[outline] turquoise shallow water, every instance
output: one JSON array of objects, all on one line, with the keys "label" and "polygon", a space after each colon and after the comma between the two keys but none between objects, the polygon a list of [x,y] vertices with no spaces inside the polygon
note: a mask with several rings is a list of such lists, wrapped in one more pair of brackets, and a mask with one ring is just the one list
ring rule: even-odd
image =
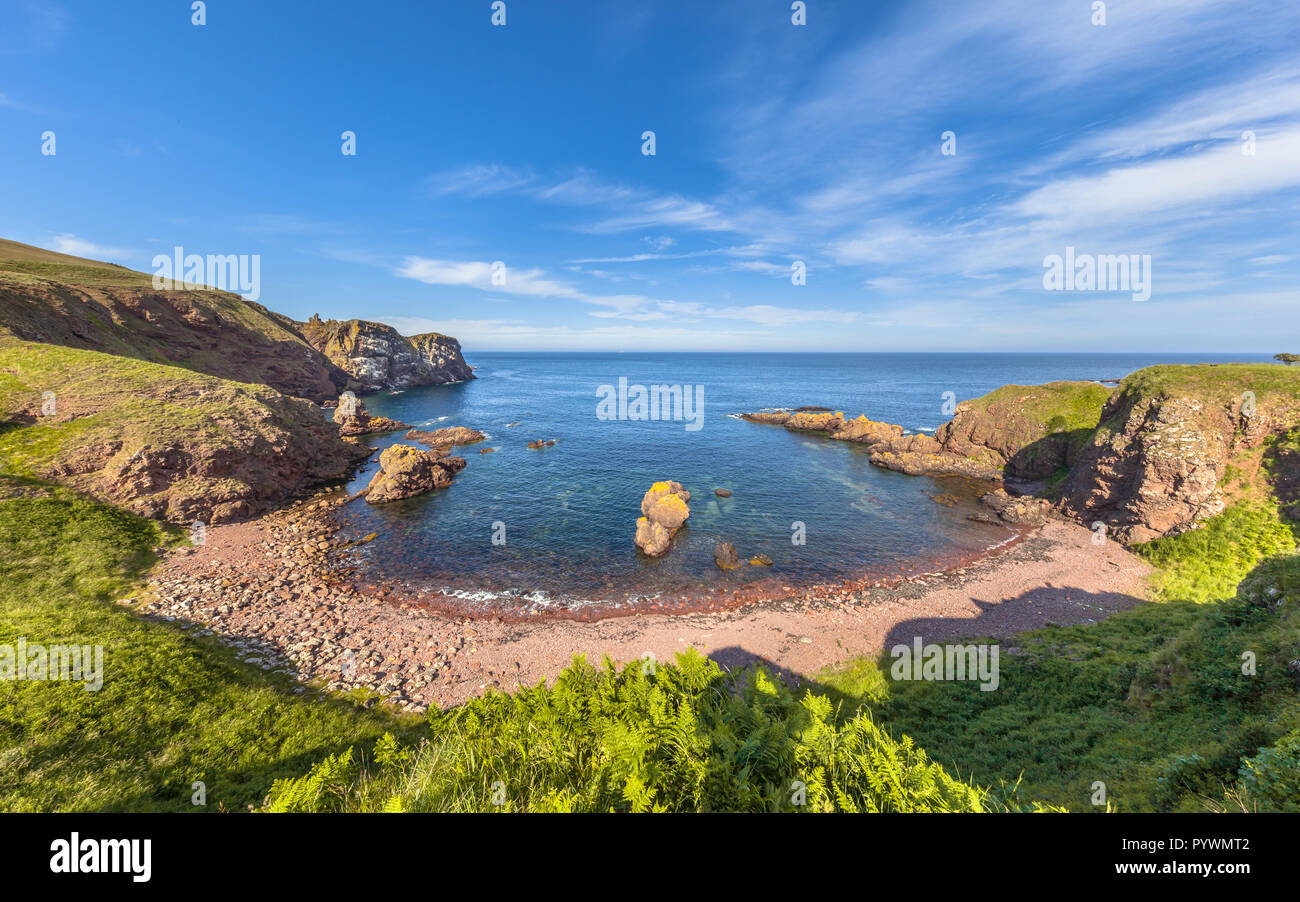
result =
[{"label": "turquoise shallow water", "polygon": [[[1061,379],[1114,379],[1153,363],[1246,359],[1237,357],[1147,355],[791,354],[468,354],[479,378],[471,382],[372,395],[364,399],[370,411],[424,427],[467,425],[488,433],[488,441],[459,449],[469,464],[449,488],[418,498],[377,507],[356,501],[345,510],[345,531],[351,535],[379,534],[365,549],[368,580],[399,581],[442,594],[467,608],[579,608],[596,603],[633,607],[708,593],[727,593],[762,579],[770,589],[863,577],[885,577],[935,569],[1007,540],[1010,530],[970,522],[981,486],[963,480],[910,477],[872,467],[860,447],[734,419],[736,413],[780,406],[820,405],[926,432],[942,424],[946,391],[964,400],[1008,383],[1032,384]],[[601,419],[597,409],[601,385],[616,386],[622,376],[630,384],[704,387],[698,430],[679,420],[639,421]],[[692,491],[692,516],[665,558],[650,561],[635,550],[633,536],[641,497],[653,481],[675,478]],[[713,547],[720,540],[733,541],[743,559],[763,551],[775,564],[722,574],[713,563]],[[364,488],[377,464],[371,463],[353,480],[352,489]],[[370,438],[377,449],[404,439],[397,433]],[[554,439],[557,445],[540,451],[525,447],[531,439]],[[952,507],[933,500],[940,493],[959,498]],[[792,543],[797,523],[803,524],[804,544]],[[715,498],[714,488],[730,489],[732,498]]]}]

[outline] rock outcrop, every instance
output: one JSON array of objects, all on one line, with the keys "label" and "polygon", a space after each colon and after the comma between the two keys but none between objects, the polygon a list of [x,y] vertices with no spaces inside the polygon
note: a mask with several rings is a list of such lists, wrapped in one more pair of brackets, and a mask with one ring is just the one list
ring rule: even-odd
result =
[{"label": "rock outcrop", "polygon": [[720,542],[715,545],[714,554],[714,558],[716,566],[723,571],[737,569],[740,565],[740,561],[736,550],[733,543],[727,542]]},{"label": "rock outcrop", "polygon": [[1014,525],[1040,525],[1046,521],[1052,510],[1052,503],[1044,498],[1010,494],[1001,488],[981,496],[981,503],[993,510],[1002,522]]},{"label": "rock outcrop", "polygon": [[1005,477],[1023,480],[1040,480],[1068,468],[1095,426],[1110,390],[1091,382],[1058,382],[1037,386],[1004,386],[987,395],[956,405],[955,416],[936,431],[935,435],[907,434],[901,426],[874,421],[864,416],[847,421],[842,413],[819,407],[741,415],[749,421],[781,425],[788,429],[822,433],[833,439],[854,442],[868,447],[872,464],[912,475],[956,475],[996,481]]},{"label": "rock outcrop", "polygon": [[396,444],[385,449],[380,456],[380,470],[373,475],[366,492],[366,501],[374,505],[413,497],[450,485],[455,474],[467,465],[463,458],[449,456],[441,449],[422,450],[409,445]]},{"label": "rock outcrop", "polygon": [[[406,439],[418,442],[430,447],[447,447],[472,444],[485,440],[486,435],[480,431],[466,427],[457,426],[431,430],[412,429],[405,434]],[[493,449],[483,449],[489,451]]]},{"label": "rock outcrop", "polygon": [[0,340],[0,371],[7,381],[0,399],[0,417],[9,427],[0,431],[0,455],[13,470],[55,480],[136,513],[181,524],[226,522],[256,516],[311,486],[345,477],[370,450],[341,438],[310,401],[287,396],[268,387],[229,381],[183,369],[83,349]]},{"label": "rock outcrop", "polygon": [[673,537],[690,516],[689,501],[691,496],[680,483],[673,481],[660,481],[653,484],[643,498],[641,505],[642,517],[637,520],[635,543],[642,552],[651,557],[661,556],[668,551]]},{"label": "rock outcrop", "polygon": [[[1278,365],[1162,366],[1142,370],[1125,379],[1104,410],[1101,424],[1063,485],[1062,511],[1087,524],[1102,522],[1111,537],[1129,545],[1183,532],[1224,510],[1228,497],[1223,482],[1230,463],[1237,461],[1242,472],[1258,471],[1261,454],[1270,440],[1300,425],[1300,374]],[[1267,474],[1275,490],[1287,479],[1285,462],[1278,459]]]},{"label": "rock outcrop", "polygon": [[428,333],[407,338],[385,324],[357,319],[344,321],[322,320],[314,314],[306,323],[300,324],[301,334],[311,345],[349,375],[353,391],[365,392],[455,382],[475,378],[461,355],[459,343],[454,339],[435,333]]},{"label": "rock outcrop", "polygon": [[457,339],[439,333],[431,332],[408,336],[407,341],[433,366],[435,377],[435,384],[466,381],[476,378],[471,367],[464,361],[460,343]]},{"label": "rock outcrop", "polygon": [[355,436],[390,432],[410,428],[408,424],[385,417],[370,415],[363,402],[353,396],[345,396],[335,409],[333,420],[339,427],[340,434],[344,436]]}]

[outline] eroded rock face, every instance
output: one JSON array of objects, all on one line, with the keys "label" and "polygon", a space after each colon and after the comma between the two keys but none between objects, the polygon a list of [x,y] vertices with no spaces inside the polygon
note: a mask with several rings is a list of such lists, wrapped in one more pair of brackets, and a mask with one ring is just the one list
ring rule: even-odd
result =
[{"label": "eroded rock face", "polygon": [[346,436],[354,436],[383,433],[409,428],[409,425],[386,417],[371,416],[366,409],[364,403],[354,397],[346,398],[335,409],[333,420],[339,427],[340,434]]},{"label": "eroded rock face", "polygon": [[407,340],[434,368],[434,384],[440,384],[470,380],[476,378],[471,368],[463,359],[461,345],[457,339],[438,333],[431,332],[409,336]]},{"label": "eroded rock face", "polygon": [[[7,350],[20,371],[35,370],[44,355],[59,353],[62,378],[57,414],[40,416],[52,454],[28,464],[37,475],[58,481],[138,514],[181,524],[230,522],[258,515],[310,486],[345,477],[369,450],[342,439],[311,402],[284,395],[270,388],[233,382],[181,369],[51,346],[28,345]],[[31,422],[40,414],[40,386],[12,394],[13,408],[0,416],[11,422]]]},{"label": "eroded rock face", "polygon": [[297,324],[237,295],[207,289],[163,290],[111,285],[77,285],[32,278],[19,282],[6,279],[0,264],[0,333],[31,341],[97,351],[186,368],[233,381],[266,384],[284,394],[319,401],[334,397],[345,386],[346,374],[310,346],[297,331]]},{"label": "eroded rock face", "polygon": [[1199,426],[1205,408],[1200,402],[1189,399],[1146,399],[1129,408],[1119,429],[1087,449],[1085,455],[1066,483],[1062,505],[1065,512],[1085,522],[1105,522],[1110,535],[1127,545],[1189,530],[1202,520],[1222,512],[1226,504],[1218,485],[1229,457],[1230,431]]},{"label": "eroded rock face", "polygon": [[653,557],[661,556],[668,551],[673,533],[645,517],[640,517],[636,523],[635,543],[638,548],[648,556]]},{"label": "eroded rock face", "polygon": [[[1106,405],[1101,424],[1063,486],[1062,511],[1086,524],[1104,523],[1110,536],[1129,545],[1178,534],[1223,511],[1227,502],[1224,481],[1230,464],[1243,474],[1259,471],[1269,485],[1263,487],[1285,502],[1288,481],[1296,466],[1272,451],[1288,446],[1286,441],[1275,445],[1270,440],[1294,430],[1300,422],[1300,375],[1280,366],[1258,365],[1157,366],[1128,376]],[[1260,470],[1261,454],[1268,465]]]},{"label": "eroded rock face", "polygon": [[871,447],[870,460],[874,465],[911,475],[953,475],[985,480],[1001,480],[1002,468],[985,456],[968,457],[951,451],[933,437],[921,433],[877,443]]},{"label": "eroded rock face", "polygon": [[863,415],[840,426],[830,435],[834,439],[867,444],[871,445],[898,440],[903,437],[903,430],[901,426],[871,420]]},{"label": "eroded rock face", "polygon": [[355,391],[366,392],[452,382],[475,378],[461,355],[459,343],[454,339],[433,332],[407,338],[385,324],[356,319],[344,321],[326,320],[313,316],[308,322],[300,324],[301,334],[311,345],[349,375]]},{"label": "eroded rock face", "polygon": [[380,470],[375,473],[367,489],[366,500],[372,504],[384,503],[417,496],[451,484],[453,476],[467,465],[463,458],[447,456],[441,449],[422,450],[409,445],[396,444],[385,449],[380,456]]},{"label": "eroded rock face", "polygon": [[680,483],[673,481],[661,481],[653,484],[643,498],[641,505],[642,517],[637,520],[635,543],[648,556],[657,557],[667,552],[673,536],[690,516],[689,501],[691,496]]},{"label": "eroded rock face", "polygon": [[[457,426],[431,430],[412,429],[405,434],[405,438],[415,441],[430,447],[447,447],[471,444],[483,441],[487,437],[482,432],[470,428]],[[493,449],[484,449],[489,451]]]}]

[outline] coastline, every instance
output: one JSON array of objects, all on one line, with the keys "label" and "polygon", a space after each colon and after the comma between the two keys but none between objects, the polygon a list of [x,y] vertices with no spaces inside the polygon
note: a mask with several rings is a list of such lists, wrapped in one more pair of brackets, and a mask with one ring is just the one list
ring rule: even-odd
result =
[{"label": "coastline", "polygon": [[598,619],[553,616],[468,617],[382,587],[362,592],[353,583],[352,543],[333,544],[330,514],[348,500],[335,491],[253,520],[210,528],[205,545],[170,553],[152,570],[148,594],[134,601],[142,614],[196,624],[194,628],[224,637],[251,664],[295,678],[305,684],[296,691],[361,689],[387,697],[398,708],[412,712],[458,704],[490,688],[505,690],[552,679],[580,653],[597,662],[604,654],[621,663],[651,655],[663,662],[691,646],[729,668],[761,661],[788,682],[798,684],[827,666],[920,637],[926,641],[985,635],[1003,639],[1038,627],[1094,621],[1143,602],[1148,566],[1117,543],[1093,544],[1093,534],[1083,526],[1058,519],[1024,531],[989,553],[938,573],[834,588],[812,587],[796,594],[707,610],[641,611]]}]

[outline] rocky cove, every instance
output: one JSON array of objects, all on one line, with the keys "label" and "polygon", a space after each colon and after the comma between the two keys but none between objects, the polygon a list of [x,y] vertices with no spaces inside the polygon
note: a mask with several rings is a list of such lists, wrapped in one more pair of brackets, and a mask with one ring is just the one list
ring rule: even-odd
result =
[{"label": "rocky cove", "polygon": [[[0,438],[7,467],[24,478],[55,481],[148,517],[207,528],[205,544],[168,551],[138,609],[225,637],[268,670],[282,670],[325,690],[367,688],[409,708],[455,700],[489,685],[545,678],[583,647],[595,654],[650,640],[663,656],[685,643],[726,653],[719,641],[742,638],[788,662],[830,661],[844,649],[818,622],[883,624],[929,614],[957,622],[981,610],[971,578],[993,588],[996,602],[1031,595],[1044,605],[1006,609],[1008,629],[1042,623],[1057,605],[1086,617],[1067,584],[1106,598],[1140,595],[1133,582],[1144,569],[1122,546],[1195,528],[1234,499],[1233,473],[1261,474],[1287,503],[1295,504],[1296,457],[1278,443],[1297,419],[1297,372],[1266,364],[1177,366],[1135,361],[1115,388],[1080,378],[1081,370],[1116,372],[1116,361],[1027,359],[1019,373],[1067,377],[1021,385],[971,377],[970,360],[925,359],[934,381],[892,408],[896,386],[914,384],[895,357],[740,359],[723,355],[638,357],[639,382],[708,385],[712,408],[701,411],[698,431],[597,417],[593,389],[617,381],[614,358],[482,355],[475,373],[452,338],[436,333],[405,337],[380,322],[292,319],[215,290],[156,291],[130,271],[8,243],[0,275],[0,301],[8,315],[0,350],[7,428]],[[952,384],[981,386],[935,425],[925,399]],[[798,396],[872,413],[852,418],[830,407],[757,408]],[[1095,543],[1097,523],[1117,542]]]},{"label": "rocky cove", "polygon": [[[1055,521],[1042,531],[1024,531],[992,555],[953,564],[948,570],[899,578],[815,587],[780,597],[752,598],[731,606],[676,605],[638,611],[635,617],[538,616],[537,611],[457,616],[437,599],[368,582],[363,574],[366,541],[341,538],[333,515],[355,499],[334,490],[251,521],[213,527],[202,546],[183,546],[166,554],[141,595],[120,600],[145,615],[171,622],[198,636],[215,635],[236,648],[247,664],[294,677],[303,684],[296,692],[361,692],[365,698],[415,712],[459,703],[490,688],[506,690],[550,678],[578,653],[627,660],[651,654],[665,661],[689,646],[739,665],[760,656],[803,673],[879,646],[903,618],[930,617],[926,638],[962,635],[963,624],[981,610],[972,598],[1004,597],[1010,601],[980,628],[1007,636],[1038,626],[1092,621],[1132,605],[1147,567],[1117,544],[1095,549],[1087,529]],[[1067,589],[1036,589],[1045,585],[1071,586]]]},{"label": "rocky cove", "polygon": [[[632,606],[616,596],[578,608],[560,609],[509,596],[472,605],[416,581],[377,579],[373,549],[386,536],[346,528],[347,516],[362,499],[339,488],[249,521],[213,527],[204,546],[171,552],[157,571],[146,596],[131,600],[141,611],[226,636],[259,667],[291,674],[306,684],[302,691],[359,691],[412,711],[458,703],[490,687],[508,689],[550,677],[576,653],[668,656],[688,646],[710,653],[740,663],[758,654],[800,673],[879,647],[901,621],[913,622],[927,638],[962,635],[977,618],[982,632],[1005,636],[1039,626],[1093,621],[1136,603],[1147,567],[1115,540],[1098,544],[1090,524],[1070,518],[1068,485],[1087,482],[1085,463],[1098,443],[1059,436],[1062,424],[1048,415],[1016,445],[987,418],[1016,427],[1010,398],[1019,397],[1021,411],[1046,396],[1098,395],[1089,383],[1051,388],[1012,386],[966,404],[926,443],[897,426],[826,410],[772,410],[749,416],[746,428],[775,427],[792,434],[810,456],[822,441],[858,445],[873,467],[893,471],[876,453],[925,455],[907,460],[942,471],[941,486],[967,486],[968,517],[982,511],[1007,536],[978,551],[954,554],[930,567],[795,585],[761,565],[743,563],[755,550],[741,545],[738,563],[765,574],[761,581],[668,594]],[[1213,467],[1268,453],[1261,432],[1247,429],[1224,441],[1220,458],[1182,457],[1188,467]],[[1124,441],[1137,445],[1159,441],[1141,430],[1157,416],[1127,412],[1122,388],[1114,397],[1106,390],[1095,416],[1138,425]],[[734,482],[727,488],[692,484],[691,507],[742,497],[750,489]],[[951,475],[963,467],[959,451],[985,436],[990,440],[972,453],[979,477]],[[443,427],[420,434],[470,440],[493,433]],[[660,498],[689,490],[669,482],[642,500],[652,514]],[[1286,381],[1269,397],[1271,414],[1285,423]],[[960,517],[951,498],[938,494],[928,500],[948,517]],[[1179,421],[1183,436],[1218,420]],[[1050,450],[1025,454],[1025,448],[1047,437]],[[1007,491],[992,480],[999,460]],[[628,548],[634,533],[629,521],[621,542]],[[1226,424],[1235,415],[1229,402],[1223,409]],[[1125,498],[1116,495],[1111,505],[1124,510]]]}]

